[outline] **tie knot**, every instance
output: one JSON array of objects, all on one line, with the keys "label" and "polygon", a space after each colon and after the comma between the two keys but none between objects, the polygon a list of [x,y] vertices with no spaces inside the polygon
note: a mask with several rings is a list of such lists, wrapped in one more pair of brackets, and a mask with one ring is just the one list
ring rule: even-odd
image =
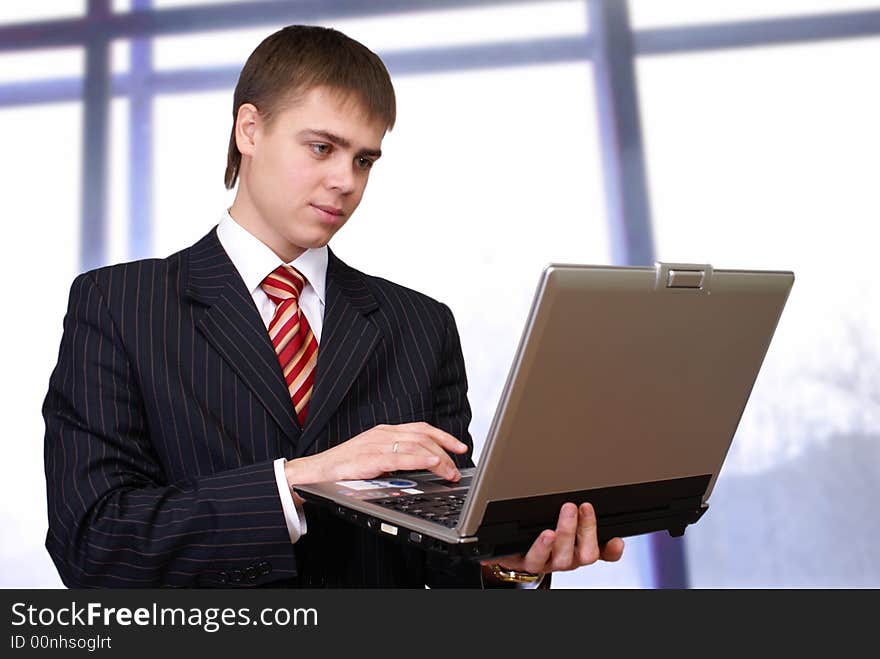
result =
[{"label": "tie knot", "polygon": [[280,304],[281,302],[292,298],[298,301],[306,282],[304,276],[294,267],[284,264],[277,268],[262,281],[261,287],[270,299],[276,304]]}]

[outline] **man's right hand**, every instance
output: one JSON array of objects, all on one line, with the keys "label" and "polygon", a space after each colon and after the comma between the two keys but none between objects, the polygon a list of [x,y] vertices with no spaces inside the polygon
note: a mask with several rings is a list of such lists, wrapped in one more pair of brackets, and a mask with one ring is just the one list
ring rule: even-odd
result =
[{"label": "man's right hand", "polygon": [[374,478],[388,472],[426,469],[449,481],[457,482],[461,475],[447,452],[464,455],[469,447],[448,433],[423,422],[396,425],[378,425],[335,447],[314,455],[287,461],[285,465],[285,474],[290,487],[316,482]]}]

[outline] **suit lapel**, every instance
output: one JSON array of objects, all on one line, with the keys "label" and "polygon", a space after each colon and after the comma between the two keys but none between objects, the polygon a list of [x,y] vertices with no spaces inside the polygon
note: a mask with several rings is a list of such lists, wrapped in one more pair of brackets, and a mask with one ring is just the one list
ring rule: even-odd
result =
[{"label": "suit lapel", "polygon": [[208,307],[204,315],[197,323],[198,329],[241,379],[277,423],[284,436],[289,438],[293,445],[298,445],[300,430],[280,367],[266,329],[250,295],[237,271],[217,238],[215,229],[190,249],[184,264],[186,271],[182,273],[187,297]]},{"label": "suit lapel", "polygon": [[297,447],[296,457],[300,457],[310,449],[352,385],[379,340],[381,331],[367,316],[378,307],[378,303],[365,282],[364,275],[346,265],[330,251],[327,275],[326,304],[321,342],[319,346],[314,388],[305,425]]}]

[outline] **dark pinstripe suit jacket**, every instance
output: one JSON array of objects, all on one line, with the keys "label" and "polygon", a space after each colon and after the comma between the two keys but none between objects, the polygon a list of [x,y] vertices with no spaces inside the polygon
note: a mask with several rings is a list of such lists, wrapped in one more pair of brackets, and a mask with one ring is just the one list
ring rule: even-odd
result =
[{"label": "dark pinstripe suit jacket", "polygon": [[[73,283],[58,360],[43,408],[46,423],[45,452],[49,525],[46,546],[65,584],[72,587],[235,586],[374,586],[479,585],[479,566],[441,560],[392,543],[308,508],[309,533],[294,545],[290,544],[274,476],[273,459],[320,452],[376,425],[426,420],[470,444],[465,372],[457,330],[450,309],[428,297],[348,267],[331,253],[328,266],[325,316],[313,397],[305,428],[299,428],[268,334],[248,291],[213,231],[193,246],[163,260],[146,260],[103,268],[80,275]],[[459,463],[471,464],[469,452]]]}]

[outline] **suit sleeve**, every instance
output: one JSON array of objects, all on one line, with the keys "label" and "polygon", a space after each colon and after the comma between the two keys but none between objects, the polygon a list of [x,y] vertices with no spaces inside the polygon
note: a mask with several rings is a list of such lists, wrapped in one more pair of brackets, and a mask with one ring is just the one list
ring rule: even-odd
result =
[{"label": "suit sleeve", "polygon": [[182,482],[168,483],[152,442],[138,381],[100,289],[88,272],[73,282],[58,359],[43,407],[45,423],[45,463],[49,526],[46,545],[64,583],[70,587],[136,587],[226,585],[229,574],[239,574],[242,585],[258,585],[279,576],[272,573],[272,560],[290,554],[290,541],[281,509],[271,460]]},{"label": "suit sleeve", "polygon": [[441,305],[444,318],[444,335],[442,353],[434,390],[434,417],[436,426],[449,433],[467,445],[469,449],[466,454],[452,456],[459,468],[473,467],[473,443],[469,431],[472,414],[467,397],[468,386],[463,355],[459,336],[454,318],[450,309],[445,305]]},{"label": "suit sleeve", "polygon": [[[451,455],[459,468],[472,467],[473,442],[468,429],[471,421],[471,411],[467,397],[468,386],[463,355],[459,336],[453,314],[447,306],[441,304],[444,321],[444,335],[441,361],[434,389],[434,417],[435,425],[468,445],[469,449],[465,455]],[[451,559],[429,551],[426,556],[426,581],[431,588],[450,587],[481,587],[480,566],[478,562],[461,559]]]}]

